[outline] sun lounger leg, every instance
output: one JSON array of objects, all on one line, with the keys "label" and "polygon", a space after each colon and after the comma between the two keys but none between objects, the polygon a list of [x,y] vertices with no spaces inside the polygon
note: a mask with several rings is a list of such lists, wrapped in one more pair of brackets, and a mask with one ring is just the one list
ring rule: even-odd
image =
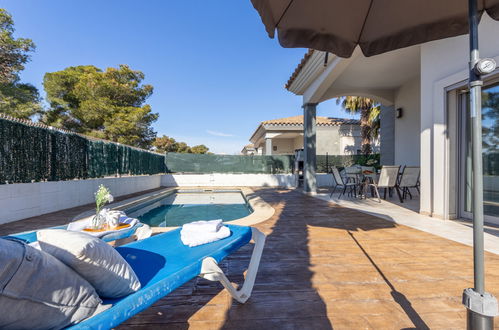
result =
[{"label": "sun lounger leg", "polygon": [[247,301],[251,294],[255,281],[262,254],[266,236],[256,228],[252,228],[252,238],[255,243],[254,249],[251,258],[244,283],[241,289],[237,290],[231,283],[217,264],[216,260],[210,257],[204,259],[202,265],[201,272],[199,276],[212,281],[220,281],[222,285],[226,288],[234,299],[241,303],[245,303]]}]

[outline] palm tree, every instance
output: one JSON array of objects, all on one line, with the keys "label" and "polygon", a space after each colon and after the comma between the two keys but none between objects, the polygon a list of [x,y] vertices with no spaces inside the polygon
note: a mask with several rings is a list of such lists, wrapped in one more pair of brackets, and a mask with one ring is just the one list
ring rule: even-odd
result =
[{"label": "palm tree", "polygon": [[379,138],[381,123],[380,122],[380,117],[381,107],[382,106],[378,105],[372,108],[371,109],[369,115],[369,123],[371,127],[371,139],[375,139]]},{"label": "palm tree", "polygon": [[342,106],[346,110],[353,114],[360,114],[360,120],[362,143],[361,150],[361,154],[368,155],[372,153],[372,148],[371,143],[373,136],[377,134],[379,125],[377,124],[379,120],[379,104],[369,98],[354,96],[345,96],[336,100],[337,104]]}]

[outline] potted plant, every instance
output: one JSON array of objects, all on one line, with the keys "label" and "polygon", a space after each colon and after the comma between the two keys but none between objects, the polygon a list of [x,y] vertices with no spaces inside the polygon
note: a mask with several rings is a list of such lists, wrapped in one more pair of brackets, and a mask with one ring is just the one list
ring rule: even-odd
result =
[{"label": "potted plant", "polygon": [[114,200],[113,196],[111,195],[110,190],[103,185],[100,185],[99,188],[95,194],[96,209],[96,213],[91,222],[91,229],[101,229],[106,223],[106,218],[102,211],[105,204],[110,203]]}]

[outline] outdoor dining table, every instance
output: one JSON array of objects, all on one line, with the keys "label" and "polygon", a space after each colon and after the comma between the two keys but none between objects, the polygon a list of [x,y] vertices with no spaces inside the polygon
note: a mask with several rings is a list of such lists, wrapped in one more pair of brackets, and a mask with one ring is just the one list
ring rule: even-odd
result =
[{"label": "outdoor dining table", "polygon": [[367,198],[367,193],[370,184],[378,182],[379,177],[379,173],[368,170],[361,170],[359,167],[358,171],[354,171],[346,172],[345,175],[347,182],[352,182],[357,183],[359,189],[359,193],[354,195],[356,196],[354,197]]}]

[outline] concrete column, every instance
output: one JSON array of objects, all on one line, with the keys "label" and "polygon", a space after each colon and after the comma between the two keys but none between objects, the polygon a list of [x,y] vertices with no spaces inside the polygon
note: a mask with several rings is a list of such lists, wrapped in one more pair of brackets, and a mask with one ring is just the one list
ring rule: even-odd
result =
[{"label": "concrete column", "polygon": [[303,105],[304,115],[304,192],[315,194],[317,190],[316,177],[315,178],[316,166],[316,109],[317,103],[308,103]]},{"label": "concrete column", "polygon": [[272,139],[270,138],[266,138],[265,141],[265,155],[272,155]]},{"label": "concrete column", "polygon": [[395,111],[394,106],[383,106],[382,104],[380,115],[380,132],[381,130],[380,139],[380,161],[381,165],[395,165]]}]

